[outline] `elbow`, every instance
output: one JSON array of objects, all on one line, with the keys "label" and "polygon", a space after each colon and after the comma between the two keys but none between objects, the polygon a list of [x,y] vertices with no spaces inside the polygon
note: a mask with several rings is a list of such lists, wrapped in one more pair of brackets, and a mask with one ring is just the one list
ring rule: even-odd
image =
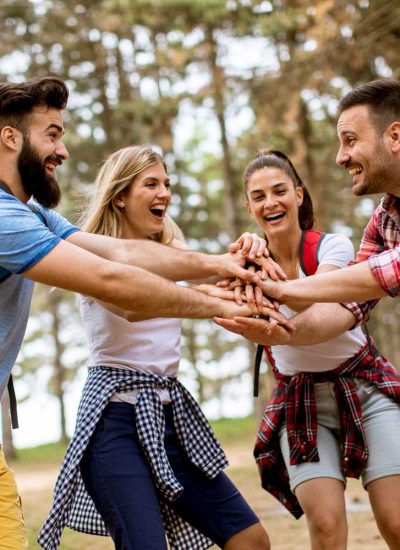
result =
[{"label": "elbow", "polygon": [[121,279],[121,270],[122,266],[111,261],[104,260],[100,262],[90,277],[90,286],[87,291],[86,294],[96,299],[109,303],[115,303],[118,297],[119,292],[118,291],[123,283]]}]

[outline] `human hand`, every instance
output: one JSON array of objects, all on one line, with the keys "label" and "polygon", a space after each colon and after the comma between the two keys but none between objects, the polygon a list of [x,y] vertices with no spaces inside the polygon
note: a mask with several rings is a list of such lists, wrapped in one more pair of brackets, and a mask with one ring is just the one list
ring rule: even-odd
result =
[{"label": "human hand", "polygon": [[229,244],[228,250],[232,253],[239,252],[244,256],[250,260],[262,257],[269,257],[269,252],[267,246],[266,240],[255,233],[244,232],[234,243]]},{"label": "human hand", "polygon": [[281,303],[284,301],[284,287],[283,289],[284,282],[278,281],[274,281],[270,279],[262,279],[258,273],[256,273],[253,278],[253,282],[257,287],[261,289],[262,293],[272,299],[277,301]]},{"label": "human hand", "polygon": [[289,321],[284,325],[278,323],[276,319],[271,320],[239,317],[235,317],[232,319],[227,319],[215,317],[213,322],[232,332],[243,336],[247,339],[258,344],[271,346],[272,345],[284,345],[290,343],[291,336],[295,335],[295,326]]},{"label": "human hand", "polygon": [[[254,314],[258,314],[262,313],[264,307],[275,307],[267,298],[263,296],[261,290],[256,287],[257,299],[255,303],[254,293],[250,294],[249,290],[246,291],[243,286],[238,286],[233,290],[221,288],[213,284],[201,284],[194,287],[197,290],[211,296],[222,299],[235,301],[239,306],[246,302]],[[252,289],[251,285],[248,286]],[[278,307],[274,308],[278,310]]]}]

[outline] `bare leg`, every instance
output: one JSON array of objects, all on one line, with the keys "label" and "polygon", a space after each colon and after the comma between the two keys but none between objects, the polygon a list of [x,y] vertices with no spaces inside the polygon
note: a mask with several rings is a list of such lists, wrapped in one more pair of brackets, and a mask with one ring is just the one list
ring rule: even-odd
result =
[{"label": "bare leg", "polygon": [[225,545],[223,550],[270,550],[270,544],[268,535],[261,523],[257,523],[243,530],[231,537]]},{"label": "bare leg", "polygon": [[381,478],[370,482],[366,487],[379,531],[391,550],[400,550],[400,475],[394,475]]},{"label": "bare leg", "polygon": [[309,530],[312,550],[345,550],[347,546],[347,522],[344,495],[344,486],[343,482],[332,478],[325,478],[321,477],[301,483],[296,489],[296,495],[305,513]]}]

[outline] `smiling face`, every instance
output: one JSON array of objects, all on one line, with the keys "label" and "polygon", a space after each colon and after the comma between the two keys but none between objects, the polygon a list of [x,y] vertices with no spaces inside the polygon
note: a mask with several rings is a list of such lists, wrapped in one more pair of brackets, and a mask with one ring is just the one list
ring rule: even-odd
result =
[{"label": "smiling face", "polygon": [[247,194],[247,208],[249,212],[269,240],[275,236],[284,236],[293,232],[293,229],[300,229],[298,214],[299,208],[303,200],[303,190],[299,187],[295,187],[291,179],[285,171],[277,168],[268,167],[255,171],[250,177],[247,182],[246,190]]},{"label": "smiling face", "polygon": [[157,162],[138,174],[127,192],[120,195],[116,200],[116,205],[121,209],[123,221],[122,238],[147,238],[162,232],[164,227],[164,220],[171,198],[170,184],[168,176],[162,163]]},{"label": "smiling face", "polygon": [[390,190],[389,187],[394,178],[399,178],[399,161],[391,154],[387,131],[380,137],[372,122],[368,107],[364,105],[358,105],[343,111],[339,118],[337,128],[340,145],[336,159],[337,164],[344,167],[353,178],[353,193],[358,196],[367,194],[382,193]]},{"label": "smiling face", "polygon": [[56,167],[69,157],[68,153],[62,141],[62,137],[64,133],[61,112],[57,109],[46,107],[36,107],[29,116],[29,123],[27,131],[23,136],[23,144],[17,162],[23,188],[27,195],[32,196],[43,206],[50,208],[58,204],[61,194],[55,174]]}]

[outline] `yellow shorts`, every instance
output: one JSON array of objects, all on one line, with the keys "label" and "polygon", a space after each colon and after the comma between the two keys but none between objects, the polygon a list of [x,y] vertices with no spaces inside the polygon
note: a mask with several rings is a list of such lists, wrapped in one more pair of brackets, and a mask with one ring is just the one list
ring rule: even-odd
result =
[{"label": "yellow shorts", "polygon": [[0,444],[0,550],[24,550],[28,549],[28,545],[22,511],[21,503],[17,488],[13,471],[8,466],[5,459],[3,451]]}]

